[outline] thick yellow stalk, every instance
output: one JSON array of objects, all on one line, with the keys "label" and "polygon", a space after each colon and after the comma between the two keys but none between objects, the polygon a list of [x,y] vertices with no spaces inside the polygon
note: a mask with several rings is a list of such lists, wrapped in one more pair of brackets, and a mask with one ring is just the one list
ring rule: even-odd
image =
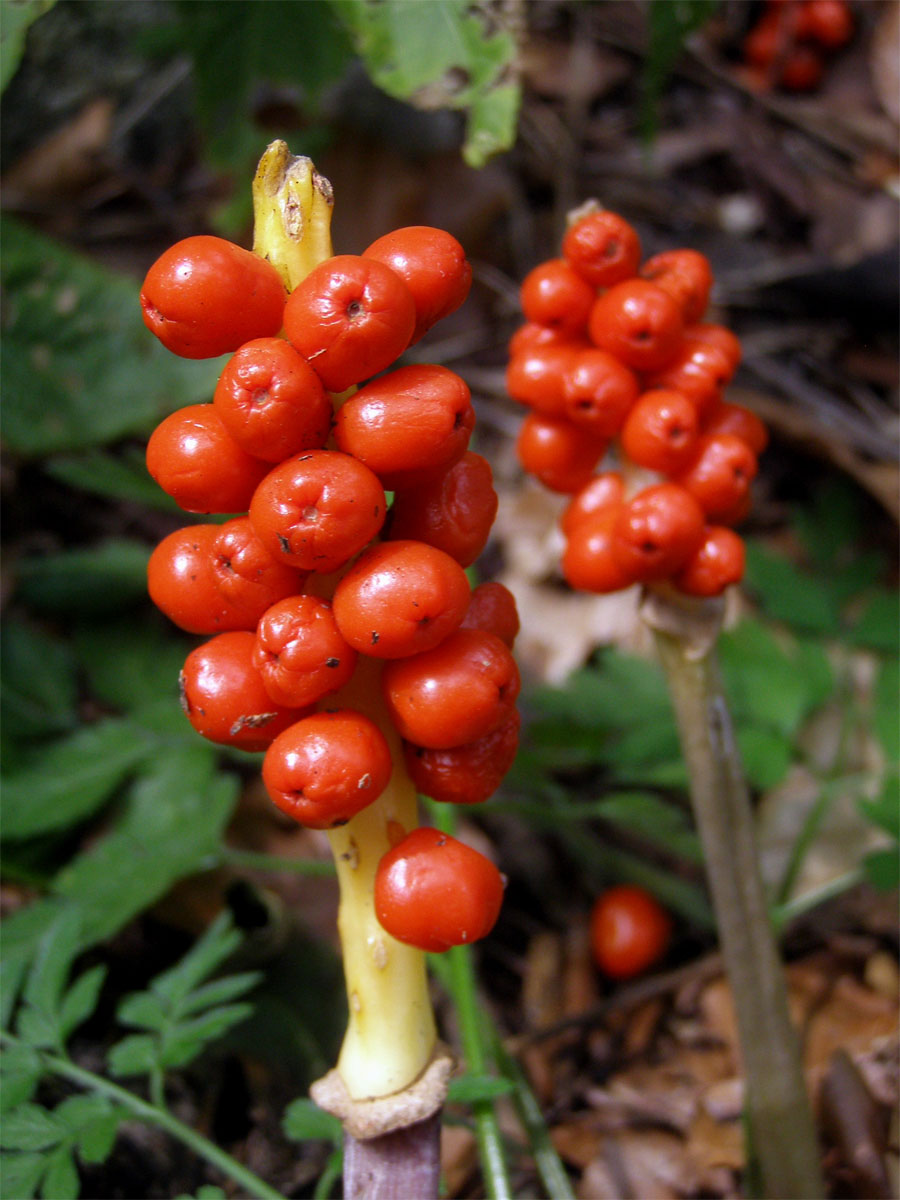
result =
[{"label": "thick yellow stalk", "polygon": [[[328,697],[322,708],[351,707],[373,719],[388,739],[394,764],[391,782],[381,797],[347,824],[329,833],[340,885],[339,927],[349,1008],[348,1026],[337,1069],[350,1100],[365,1101],[396,1095],[418,1079],[434,1057],[436,1033],[427,984],[424,953],[394,940],[382,928],[374,912],[373,887],[378,861],[391,846],[391,832],[409,832],[418,824],[416,792],[405,770],[400,740],[385,712],[380,689],[381,662],[361,657],[353,679],[338,694]],[[330,220],[333,203],[331,185],[317,173],[310,159],[291,156],[285,142],[275,141],[264,152],[253,183],[254,223],[254,251],[277,268],[290,292],[317,264],[331,256]],[[311,583],[322,595],[328,594],[335,580],[312,577]]]}]

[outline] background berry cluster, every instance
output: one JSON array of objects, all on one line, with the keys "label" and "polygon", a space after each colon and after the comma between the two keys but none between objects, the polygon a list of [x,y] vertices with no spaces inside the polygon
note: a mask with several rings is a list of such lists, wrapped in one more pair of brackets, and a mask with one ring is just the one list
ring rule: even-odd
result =
[{"label": "background berry cluster", "polygon": [[713,279],[707,258],[691,249],[667,250],[644,261],[635,229],[616,214],[590,204],[575,214],[562,242],[562,255],[537,266],[524,279],[519,296],[526,321],[510,340],[506,385],[510,396],[531,410],[522,424],[516,447],[521,465],[550,489],[572,496],[560,522],[566,541],[562,570],[572,587],[603,594],[636,584],[673,584],[680,592],[713,597],[743,576],[744,545],[733,529],[749,509],[751,484],[768,434],[751,410],[726,402],[723,394],[740,361],[740,342],[727,328],[704,320]]}]

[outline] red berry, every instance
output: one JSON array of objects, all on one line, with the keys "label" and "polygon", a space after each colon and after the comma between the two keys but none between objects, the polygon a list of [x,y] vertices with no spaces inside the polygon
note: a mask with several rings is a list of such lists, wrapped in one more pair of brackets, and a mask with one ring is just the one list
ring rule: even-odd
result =
[{"label": "red berry", "polygon": [[699,436],[697,411],[695,405],[679,391],[659,388],[645,392],[638,400],[629,414],[621,432],[621,445],[626,455],[639,466],[665,474],[670,474],[684,467],[691,458]]},{"label": "red berry", "polygon": [[608,210],[599,210],[586,215],[569,227],[562,241],[563,256],[575,272],[594,287],[608,288],[631,277],[636,273],[641,257],[640,239],[633,227],[621,217]]},{"label": "red berry", "polygon": [[279,704],[294,707],[307,707],[341,687],[351,679],[357,660],[356,651],[348,645],[338,627],[329,601],[310,595],[294,595],[273,604],[263,615],[258,624],[252,662],[260,672],[268,694]]},{"label": "red berry", "polygon": [[577,353],[585,348],[588,343],[570,341],[557,344],[536,345],[525,349],[510,359],[506,369],[505,380],[506,390],[512,399],[531,408],[544,415],[558,417],[566,416],[563,383],[567,371],[575,359]]},{"label": "red berry", "polygon": [[440,550],[421,542],[409,540],[378,543],[366,550],[349,569],[337,585],[333,601],[335,619],[343,637],[358,651],[372,657],[393,659],[430,650],[459,627],[468,605],[470,589],[464,570],[455,560]]},{"label": "red berry", "polygon": [[765,450],[768,443],[768,432],[762,420],[751,410],[736,404],[723,403],[713,410],[703,426],[703,433],[708,434],[728,433],[741,438],[757,456]]},{"label": "red berry", "polygon": [[565,331],[574,335],[583,335],[595,296],[595,289],[583,280],[563,259],[554,259],[539,264],[527,274],[520,288],[520,302],[526,320]]},{"label": "red berry", "polygon": [[509,340],[507,351],[510,359],[542,347],[579,343],[584,340],[575,335],[570,334],[567,330],[531,322],[526,322],[518,328]]},{"label": "red berry", "polygon": [[270,462],[279,462],[302,451],[324,446],[331,428],[332,405],[315,370],[282,338],[264,338],[247,342],[230,359],[218,381],[213,400],[216,410],[229,433],[247,453]]},{"label": "red berry", "polygon": [[590,920],[591,945],[595,962],[603,973],[614,979],[629,979],[645,971],[662,957],[670,941],[672,929],[671,918],[652,895],[638,886],[621,885],[604,892],[593,904]]},{"label": "red berry", "polygon": [[560,521],[560,527],[565,536],[570,536],[575,528],[585,520],[622,503],[625,498],[625,484],[623,476],[619,472],[609,471],[595,476],[575,495],[564,511]]},{"label": "red berry", "polygon": [[466,451],[475,420],[469,388],[459,375],[441,366],[418,364],[399,368],[369,383],[345,401],[337,414],[335,436],[339,449],[366,464],[389,490],[417,485],[460,459]]},{"label": "red berry", "polygon": [[250,519],[262,543],[274,558],[302,570],[329,573],[336,570],[362,549],[380,531],[385,515],[385,492],[377,478],[362,462],[337,451],[315,450],[288,460],[271,470],[256,490],[250,505]]},{"label": "red berry", "polygon": [[472,743],[449,749],[435,750],[404,743],[404,758],[409,776],[419,793],[439,802],[462,804],[478,804],[487,800],[497,789],[514,761],[518,746],[521,717],[515,709],[509,719],[497,729]]},{"label": "red berry", "polygon": [[479,557],[486,545],[498,508],[498,497],[493,485],[492,471],[487,459],[468,450],[460,460],[446,470],[420,485],[397,491],[389,515],[391,540],[410,539],[424,542],[446,552],[464,567],[468,567]]},{"label": "red berry", "polygon": [[511,649],[519,632],[520,625],[515,598],[506,586],[496,581],[487,581],[474,588],[471,593],[467,610],[461,625],[462,629],[484,630],[497,636]]},{"label": "red berry", "polygon": [[442,952],[455,945],[472,943],[486,936],[494,926],[502,903],[503,879],[495,866],[483,855],[451,836],[429,827],[421,827],[411,832],[380,860],[375,879],[375,908],[378,920],[393,938],[428,952]]},{"label": "red berry", "polygon": [[720,404],[723,392],[733,376],[735,368],[725,350],[721,347],[685,335],[681,348],[664,370],[648,376],[647,383],[649,387],[672,389],[683,393],[696,407],[698,415],[702,418]]},{"label": "red berry", "polygon": [[299,823],[310,828],[327,829],[344,824],[379,797],[390,781],[392,766],[390,751],[384,735],[369,718],[353,710],[314,713],[299,720],[272,742],[263,761],[263,781],[272,800],[279,808]]},{"label": "red berry", "polygon": [[569,585],[576,590],[602,594],[620,591],[633,585],[637,579],[618,559],[613,551],[613,531],[621,509],[621,504],[613,504],[593,515],[586,517],[571,530],[562,558],[562,572]]},{"label": "red berry", "polygon": [[198,647],[188,655],[179,678],[182,709],[196,731],[213,742],[235,746],[250,751],[264,750],[278,734],[298,718],[297,709],[277,705],[266,692],[260,672],[253,665],[254,633],[247,631],[225,632]]},{"label": "red berry", "polygon": [[612,552],[624,573],[636,581],[647,582],[667,579],[684,565],[702,541],[705,523],[704,512],[697,500],[682,486],[668,482],[649,486],[632,498],[618,511],[611,533]]},{"label": "red berry", "polygon": [[156,481],[185,511],[200,513],[236,513],[246,511],[256,487],[269,469],[266,463],[247,454],[229,434],[212,404],[196,404],[182,408],[164,419],[155,429],[148,442],[146,454],[147,470]]},{"label": "red berry", "polygon": [[625,365],[639,371],[656,371],[662,369],[678,351],[684,324],[681,308],[668,292],[652,282],[641,279],[631,279],[615,285],[597,299],[592,309],[589,321],[590,338],[597,347],[620,359]]},{"label": "red berry", "polygon": [[640,391],[638,380],[634,373],[614,356],[601,349],[588,348],[574,353],[562,377],[562,388],[565,416],[582,430],[596,437],[609,439],[617,434]]},{"label": "red berry", "polygon": [[412,226],[399,229],[380,237],[363,252],[363,257],[376,259],[393,270],[404,282],[412,295],[416,312],[416,323],[411,342],[416,342],[438,321],[458,309],[467,297],[471,285],[472,271],[462,246],[452,235],[443,230],[426,226]]},{"label": "red berry", "polygon": [[415,302],[407,286],[395,272],[375,259],[351,255],[340,255],[329,259],[312,270],[290,295],[284,310],[284,328],[289,341],[310,364],[327,389],[338,393],[386,368],[406,349],[412,336],[416,320]]},{"label": "red berry", "polygon": [[713,280],[710,264],[705,256],[691,249],[685,248],[661,252],[648,260],[641,266],[640,276],[655,283],[675,299],[682,311],[684,322],[690,324],[699,321],[706,309]]},{"label": "red berry", "polygon": [[234,610],[217,588],[213,571],[213,543],[219,527],[212,525],[193,525],[178,530],[165,537],[153,550],[147,567],[148,592],[154,604],[178,627],[190,633],[211,634],[228,630],[253,628],[254,622],[248,622],[244,614]]},{"label": "red berry", "polygon": [[699,440],[694,456],[689,464],[678,477],[678,482],[693,495],[703,508],[709,520],[714,522],[731,523],[732,513],[741,509],[757,471],[757,456],[740,437],[728,433],[706,434]]},{"label": "red berry", "polygon": [[703,541],[672,581],[678,589],[690,595],[708,597],[720,595],[729,586],[737,583],[743,578],[745,563],[745,552],[743,540],[732,529],[722,526],[711,526],[706,529]]},{"label": "red berry", "polygon": [[144,323],[172,353],[191,359],[208,358],[235,351],[249,339],[276,335],[281,328],[286,296],[281,279],[269,262],[234,244],[214,236],[200,235],[182,240],[164,252],[151,267],[143,283],[140,299]]},{"label": "red berry", "polygon": [[518,669],[508,647],[496,635],[478,630],[459,629],[432,649],[411,657],[391,660],[385,665],[382,680],[387,708],[395,725],[403,738],[417,745],[435,749],[444,749],[472,742],[492,732],[507,720],[515,704],[520,686]]},{"label": "red berry", "polygon": [[245,622],[240,628],[254,629],[263,613],[273,604],[302,590],[306,575],[277,560],[265,549],[248,517],[238,517],[214,527],[211,549],[213,578],[217,591],[229,606],[243,615]]},{"label": "red berry", "polygon": [[561,493],[574,493],[586,485],[607,448],[607,440],[592,436],[568,420],[530,413],[521,425],[516,445],[517,455],[524,470],[534,475],[549,489]]}]

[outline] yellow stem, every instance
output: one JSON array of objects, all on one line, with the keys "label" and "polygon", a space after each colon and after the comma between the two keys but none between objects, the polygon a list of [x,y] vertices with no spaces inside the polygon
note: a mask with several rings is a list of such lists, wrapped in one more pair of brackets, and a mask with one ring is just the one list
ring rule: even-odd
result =
[{"label": "yellow stem", "polygon": [[[382,928],[374,912],[373,889],[378,861],[391,846],[388,826],[393,822],[409,833],[418,823],[417,794],[405,770],[400,739],[385,711],[380,688],[381,663],[361,656],[354,677],[342,690],[322,701],[321,708],[352,707],[376,722],[389,742],[394,766],[390,784],[380,798],[344,826],[329,832],[340,888],[339,927],[349,1008],[348,1026],[337,1069],[352,1100],[364,1100],[394,1095],[414,1082],[430,1062],[436,1046],[436,1030],[428,991],[424,953],[394,940]],[[254,252],[269,260],[279,271],[289,292],[319,263],[331,256],[330,220],[333,203],[331,185],[316,172],[310,159],[291,156],[284,141],[274,141],[261,158],[253,184],[254,224]],[[310,582],[321,595],[329,594],[336,580],[312,577]]]}]

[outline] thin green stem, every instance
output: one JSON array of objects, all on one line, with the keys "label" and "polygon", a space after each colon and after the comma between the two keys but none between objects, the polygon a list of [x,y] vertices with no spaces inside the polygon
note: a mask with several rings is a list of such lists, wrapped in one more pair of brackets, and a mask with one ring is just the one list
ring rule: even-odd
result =
[{"label": "thin green stem", "polygon": [[785,977],[768,911],[759,869],[752,810],[714,652],[714,637],[703,644],[660,623],[653,622],[659,651],[668,681],[690,779],[691,798],[701,839],[723,957],[735,1006],[745,1082],[745,1114],[751,1135],[750,1158],[755,1160],[764,1197],[801,1197],[808,1200],[824,1195],[815,1131],[803,1075],[798,1040],[790,1020]]},{"label": "thin green stem", "polygon": [[[147,1102],[126,1089],[58,1055],[40,1051],[42,1062],[48,1071],[89,1090],[106,1096],[132,1113],[137,1119],[160,1128],[187,1146],[229,1178],[250,1196],[262,1200],[285,1200],[281,1194],[208,1139],[167,1111]],[[0,1031],[0,1041],[12,1045],[22,1045],[21,1040],[4,1031]]]},{"label": "thin green stem", "polygon": [[813,910],[822,904],[841,895],[865,881],[866,875],[862,868],[856,868],[840,875],[813,889],[774,907],[771,916],[777,931],[782,931],[789,923]]},{"label": "thin green stem", "polygon": [[311,877],[331,877],[335,875],[335,867],[332,860],[316,860],[273,855],[262,852],[247,851],[223,846],[216,856],[217,865],[226,865],[243,869],[276,872],[290,872]]}]

